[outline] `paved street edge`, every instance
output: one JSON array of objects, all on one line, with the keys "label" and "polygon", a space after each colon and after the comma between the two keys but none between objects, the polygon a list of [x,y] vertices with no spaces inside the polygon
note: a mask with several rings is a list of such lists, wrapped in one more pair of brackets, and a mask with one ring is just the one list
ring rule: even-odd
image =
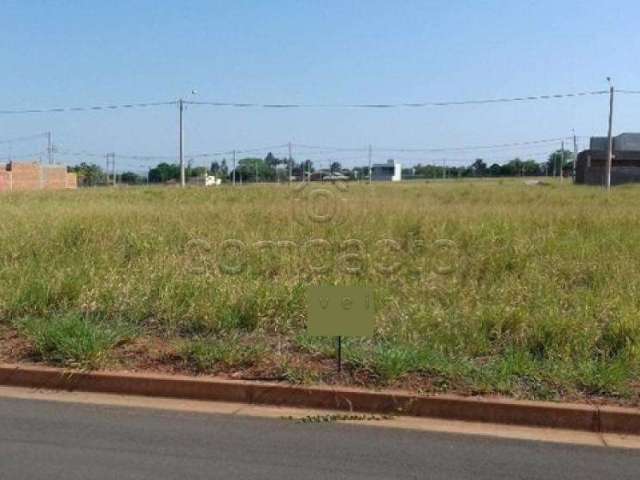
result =
[{"label": "paved street edge", "polygon": [[451,395],[418,395],[403,391],[375,391],[351,388],[324,386],[300,386],[207,377],[120,372],[87,372],[46,367],[11,364],[0,364],[0,385],[58,390],[65,390],[231,402],[400,415],[504,424],[578,430],[596,432],[640,434],[640,409],[582,404],[524,401],[485,397],[466,397]]}]

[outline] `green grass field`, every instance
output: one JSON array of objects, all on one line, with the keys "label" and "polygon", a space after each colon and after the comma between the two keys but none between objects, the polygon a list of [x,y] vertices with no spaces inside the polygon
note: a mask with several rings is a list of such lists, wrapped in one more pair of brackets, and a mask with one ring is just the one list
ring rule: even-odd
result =
[{"label": "green grass field", "polygon": [[[333,186],[313,185],[301,190],[283,185],[178,190],[171,188],[89,189],[72,192],[1,195],[0,202],[0,316],[5,342],[25,342],[29,348],[5,349],[5,355],[85,368],[153,368],[305,382],[333,382],[468,393],[501,393],[524,398],[566,399],[605,398],[626,403],[640,404],[640,186],[617,187],[610,195],[597,188],[565,185],[529,186],[518,180]],[[375,290],[376,326],[374,338],[344,340],[345,370],[340,376],[333,373],[333,339],[305,337],[305,288],[320,284],[370,286]]]}]

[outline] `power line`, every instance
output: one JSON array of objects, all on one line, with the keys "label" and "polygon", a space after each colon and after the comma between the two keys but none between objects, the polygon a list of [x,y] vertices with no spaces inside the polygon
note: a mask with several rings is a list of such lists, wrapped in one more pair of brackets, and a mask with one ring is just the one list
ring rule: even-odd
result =
[{"label": "power line", "polygon": [[[123,159],[143,161],[168,160],[176,160],[176,155],[148,155],[122,154],[118,153],[118,158]],[[102,158],[106,154],[87,151],[85,150],[75,151],[63,149],[56,150],[60,155],[77,156],[81,156]],[[190,159],[214,157],[228,155],[232,155],[234,150],[229,150],[224,151],[210,152],[205,153],[191,154],[184,153],[184,157]],[[287,144],[286,144],[257,147],[239,150],[235,150],[235,153],[245,153],[266,152],[268,151],[286,147]]]},{"label": "power line", "polygon": [[288,144],[279,144],[281,145],[276,145],[261,147],[254,148],[241,150],[232,150],[204,153],[196,154],[187,156],[191,158],[200,158],[213,157],[218,156],[231,155],[235,152],[236,154],[245,153],[253,153],[274,150],[287,148]]},{"label": "power line", "polygon": [[43,132],[41,133],[40,133],[24,136],[5,139],[0,140],[0,144],[7,144],[16,143],[24,141],[32,140],[45,137],[50,133],[48,132]]},{"label": "power line", "polygon": [[165,105],[172,105],[177,103],[174,101],[168,101],[164,102],[158,102],[136,103],[113,105],[103,105],[66,107],[48,108],[26,109],[14,109],[16,110],[6,109],[0,110],[0,114],[21,114],[44,113],[53,113],[78,112],[108,110],[125,109],[144,108]]},{"label": "power line", "polygon": [[[35,158],[39,158],[47,152],[41,151],[34,151],[36,152],[24,153],[13,153],[10,155],[3,155],[0,159],[7,161],[15,161],[19,162],[24,161],[29,161]],[[15,157],[22,157],[18,159]]]},{"label": "power line", "polygon": [[486,99],[457,100],[449,101],[434,101],[407,103],[316,103],[253,103],[210,101],[185,101],[185,103],[218,107],[259,108],[289,109],[292,108],[372,108],[376,109],[385,108],[416,108],[450,106],[463,105],[472,105],[502,103],[521,102],[541,100],[547,100],[598,95],[603,95],[609,92],[606,90],[598,90],[596,91],[587,91],[571,93],[564,93],[545,95],[535,95]]},{"label": "power line", "polygon": [[[535,146],[559,142],[563,140],[573,139],[573,136],[542,139],[507,143],[469,146],[426,148],[375,147],[376,152],[389,153],[434,153],[499,149]],[[292,143],[301,156],[318,155],[331,156],[336,153],[361,153],[364,157],[369,147],[331,147]],[[275,151],[287,148],[288,144],[273,145],[243,149],[229,150],[189,154],[184,154],[185,158],[193,159],[215,157],[235,154],[240,154]],[[118,158],[143,161],[166,160],[175,160],[175,155],[147,155],[125,154],[118,153]],[[105,153],[97,153],[84,150],[74,151],[59,149],[58,153],[63,155],[97,157],[103,158]],[[353,155],[348,157],[340,157],[347,159],[354,159],[362,157]],[[310,152],[304,152],[305,149],[313,150]],[[581,139],[586,137],[576,137]]]},{"label": "power line", "polygon": [[[183,100],[184,104],[220,107],[251,108],[287,109],[294,108],[371,108],[375,109],[398,108],[418,108],[469,105],[475,105],[549,100],[578,97],[603,95],[608,93],[607,89],[590,91],[509,97],[440,101],[385,103],[254,103],[222,101],[205,101]],[[178,100],[119,104],[81,106],[46,108],[14,109],[0,109],[0,114],[22,114],[78,112],[141,108],[169,105],[178,105]],[[620,90],[621,93],[640,93],[640,91],[630,90]]]},{"label": "power line", "polygon": [[[453,147],[417,148],[391,147],[376,147],[376,151],[381,152],[413,152],[417,153],[424,152],[439,152],[454,151],[475,150],[492,149],[520,147],[559,142],[565,139],[574,138],[573,137],[560,137],[536,140],[507,143],[483,145],[476,145]],[[313,149],[326,151],[323,153],[342,152],[367,152],[367,147],[356,148],[352,147],[340,147],[293,144],[298,149]],[[585,137],[576,137],[579,138],[587,138]]]}]

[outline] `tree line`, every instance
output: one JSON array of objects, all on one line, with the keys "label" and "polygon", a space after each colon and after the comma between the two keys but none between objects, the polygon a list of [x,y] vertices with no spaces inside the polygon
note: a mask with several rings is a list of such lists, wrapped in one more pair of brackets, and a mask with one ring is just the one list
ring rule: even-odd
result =
[{"label": "tree line", "polygon": [[[549,155],[547,160],[539,163],[532,159],[524,160],[516,158],[505,163],[490,163],[480,157],[468,166],[457,166],[447,165],[445,160],[439,164],[418,162],[415,166],[403,169],[403,178],[415,178],[500,177],[557,175],[561,172],[565,175],[570,174],[574,154],[567,150],[556,150]],[[276,157],[270,152],[265,158],[248,157],[237,160],[235,170],[235,181],[241,183],[287,181],[290,175],[298,180],[313,172],[339,173],[351,179],[367,178],[369,172],[368,166],[360,166],[345,168],[337,161],[331,162],[329,168],[317,168],[310,159],[299,161]],[[180,166],[176,163],[163,162],[149,169],[146,175],[138,172],[126,171],[116,174],[116,184],[140,185],[148,183],[159,184],[178,182],[180,178]],[[220,161],[213,161],[208,167],[202,166],[192,167],[190,162],[186,165],[185,172],[187,180],[213,175],[226,182],[234,180],[233,166],[224,158]],[[81,185],[88,186],[103,185],[114,181],[98,164],[83,162],[68,169],[77,174]]]}]

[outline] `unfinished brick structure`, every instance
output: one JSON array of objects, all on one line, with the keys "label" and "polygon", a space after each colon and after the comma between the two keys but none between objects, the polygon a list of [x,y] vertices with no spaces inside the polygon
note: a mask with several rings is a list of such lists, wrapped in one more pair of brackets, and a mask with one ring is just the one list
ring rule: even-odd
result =
[{"label": "unfinished brick structure", "polygon": [[19,191],[52,190],[73,189],[77,189],[77,177],[75,173],[68,173],[65,166],[57,165],[43,165],[37,162],[24,163],[12,162],[5,165],[0,165],[0,192]]},{"label": "unfinished brick structure", "polygon": [[[613,153],[611,173],[611,185],[636,182],[640,182],[640,133],[623,133],[613,138]],[[607,162],[608,137],[592,137],[589,150],[581,151],[577,157],[575,182],[579,184],[598,185],[605,185],[607,172],[606,168]]]}]

